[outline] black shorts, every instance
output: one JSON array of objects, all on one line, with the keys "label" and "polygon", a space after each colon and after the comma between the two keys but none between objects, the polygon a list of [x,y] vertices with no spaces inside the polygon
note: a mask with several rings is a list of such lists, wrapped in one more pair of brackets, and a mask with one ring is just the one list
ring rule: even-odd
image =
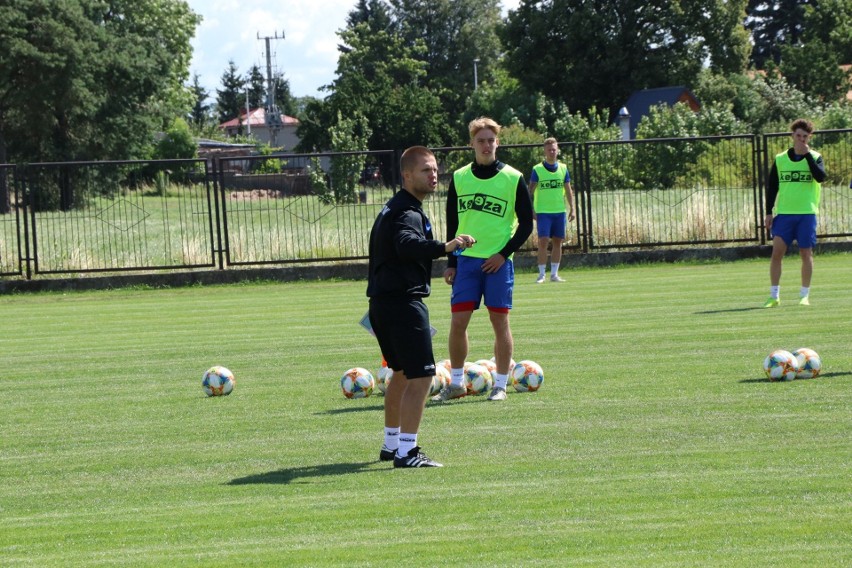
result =
[{"label": "black shorts", "polygon": [[408,379],[431,377],[435,374],[435,366],[428,310],[424,302],[418,299],[397,299],[371,298],[369,312],[371,325],[376,336],[382,353],[390,368],[397,371],[402,370]]}]

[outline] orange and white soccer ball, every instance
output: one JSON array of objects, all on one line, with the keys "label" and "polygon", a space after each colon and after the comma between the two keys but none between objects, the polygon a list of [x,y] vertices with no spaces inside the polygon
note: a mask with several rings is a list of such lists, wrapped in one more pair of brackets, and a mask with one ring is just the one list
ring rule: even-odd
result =
[{"label": "orange and white soccer ball", "polygon": [[429,396],[433,396],[439,393],[442,389],[450,384],[451,380],[451,373],[444,365],[438,364],[436,367],[435,374],[433,377],[431,386]]},{"label": "orange and white soccer ball", "polygon": [[521,392],[534,392],[540,389],[544,381],[544,376],[543,371],[539,364],[530,360],[522,360],[513,367],[511,373],[512,384],[516,391]]},{"label": "orange and white soccer ball", "polygon": [[799,367],[797,359],[794,355],[785,350],[778,349],[771,352],[765,359],[763,365],[764,370],[770,381],[790,381],[796,378]]},{"label": "orange and white soccer ball", "polygon": [[481,365],[474,363],[466,364],[465,372],[466,386],[468,395],[480,395],[490,391],[493,386],[493,378],[488,369]]},{"label": "orange and white soccer ball", "polygon": [[386,393],[388,387],[391,381],[393,374],[393,370],[386,365],[382,365],[379,369],[375,377],[376,387],[381,394]]},{"label": "orange and white soccer ball", "polygon": [[821,368],[821,358],[817,352],[808,348],[799,348],[791,353],[797,359],[798,369],[796,375],[796,379],[804,379],[815,378],[820,374]]},{"label": "orange and white soccer ball", "polygon": [[375,387],[375,380],[372,374],[366,369],[358,367],[353,367],[345,372],[341,379],[341,388],[344,395],[347,399],[364,398],[369,397],[372,393]]}]

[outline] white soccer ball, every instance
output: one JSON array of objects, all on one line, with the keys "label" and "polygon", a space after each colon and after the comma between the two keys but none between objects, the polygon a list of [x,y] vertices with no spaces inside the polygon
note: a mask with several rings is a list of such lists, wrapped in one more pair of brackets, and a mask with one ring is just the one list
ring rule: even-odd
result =
[{"label": "white soccer ball", "polygon": [[354,367],[346,371],[341,378],[341,386],[344,396],[349,399],[370,397],[375,387],[375,380],[372,374],[366,369],[358,367]]},{"label": "white soccer ball", "polygon": [[513,367],[511,372],[512,384],[516,391],[521,392],[535,392],[541,387],[544,381],[544,376],[542,368],[536,362],[529,360],[522,360]]},{"label": "white soccer ball", "polygon": [[795,379],[798,371],[798,360],[788,351],[779,349],[772,352],[765,358],[763,365],[764,370],[770,381],[789,381]]},{"label": "white soccer ball", "polygon": [[496,363],[491,359],[479,359],[473,363],[480,365],[484,367],[493,375],[496,371]]},{"label": "white soccer ball", "polygon": [[465,372],[466,386],[468,395],[481,395],[491,390],[493,386],[493,379],[491,373],[484,366],[474,363],[466,364]]},{"label": "white soccer ball", "polygon": [[213,366],[204,373],[202,379],[202,387],[206,395],[210,397],[215,396],[222,396],[229,395],[233,390],[235,386],[235,378],[232,372],[228,369],[222,366]]},{"label": "white soccer ball", "polygon": [[797,361],[798,367],[796,375],[796,379],[804,379],[815,378],[820,374],[821,368],[821,359],[817,352],[808,348],[799,348],[792,352]]},{"label": "white soccer ball", "polygon": [[[513,369],[516,365],[516,360],[515,362],[514,358],[510,358],[510,363],[508,369],[509,374],[511,374]],[[495,366],[496,369],[496,357],[492,357],[490,360]]]},{"label": "white soccer ball", "polygon": [[449,370],[442,365],[438,364],[436,367],[436,371],[433,377],[431,386],[429,396],[433,396],[439,393],[442,389],[450,384],[451,380],[451,374]]},{"label": "white soccer ball", "polygon": [[375,378],[376,380],[376,387],[380,392],[381,394],[385,394],[388,387],[391,381],[393,374],[393,370],[386,366],[381,366]]}]

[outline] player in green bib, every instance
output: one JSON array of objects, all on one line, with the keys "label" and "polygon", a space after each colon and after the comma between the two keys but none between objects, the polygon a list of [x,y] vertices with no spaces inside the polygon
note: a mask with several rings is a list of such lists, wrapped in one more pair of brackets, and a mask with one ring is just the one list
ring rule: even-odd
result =
[{"label": "player in green bib", "polygon": [[494,350],[496,369],[493,388],[487,400],[498,401],[506,399],[506,388],[513,348],[513,339],[509,323],[514,279],[512,256],[528,238],[533,228],[532,204],[523,175],[517,170],[495,159],[501,127],[492,119],[480,116],[469,124],[470,141],[475,153],[475,161],[455,171],[448,190],[447,203],[447,232],[451,240],[461,234],[472,236],[476,244],[457,255],[450,255],[444,275],[446,283],[452,285],[449,342],[452,382],[434,397],[433,401],[444,401],[465,396],[463,368],[468,354],[469,344],[467,329],[473,313],[484,300],[495,335]]},{"label": "player in green bib", "polygon": [[810,120],[798,119],[791,124],[793,147],[776,156],[767,180],[765,226],[771,233],[773,241],[770,269],[770,297],[764,304],[765,309],[780,305],[780,280],[782,272],[782,260],[793,240],[797,241],[802,262],[801,273],[800,305],[810,305],[809,293],[813,270],[813,248],[816,244],[817,215],[819,211],[821,183],[827,178],[821,155],[810,149],[809,144],[814,128]]},{"label": "player in green bib", "polygon": [[[551,246],[550,262],[551,274],[549,279],[553,282],[565,282],[558,274],[561,257],[561,247],[566,235],[566,224],[575,220],[575,200],[570,181],[570,175],[566,165],[558,161],[559,151],[558,141],[550,136],[544,142],[544,161],[534,166],[531,174],[529,188],[533,199],[534,215],[536,221],[538,241],[538,263],[539,273],[536,283],[543,283],[545,279],[548,241]],[[570,210],[566,217],[566,208],[565,199],[567,193]]]}]

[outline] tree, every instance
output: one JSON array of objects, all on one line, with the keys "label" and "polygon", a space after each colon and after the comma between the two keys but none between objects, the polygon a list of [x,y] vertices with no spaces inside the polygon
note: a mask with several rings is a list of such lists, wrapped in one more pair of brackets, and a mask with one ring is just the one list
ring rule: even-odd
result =
[{"label": "tree", "polygon": [[511,12],[500,33],[506,53],[506,68],[529,90],[541,92],[546,98],[566,103],[569,108],[586,110],[593,106],[608,110],[612,116],[634,90],[672,85],[690,85],[698,75],[706,59],[711,67],[729,69],[742,65],[747,47],[745,35],[737,33],[737,15],[742,13],[742,1],[714,0],[710,2],[690,0],[675,3],[664,0],[605,0],[594,2],[579,0],[554,0],[545,3],[534,0],[522,0],[517,10]]},{"label": "tree", "polygon": [[292,94],[290,87],[289,80],[285,78],[282,72],[276,72],[273,76],[273,87],[275,95],[275,99],[276,105],[282,113],[291,116],[297,116],[300,112],[299,106],[296,99]]},{"label": "tree", "polygon": [[230,60],[227,68],[221,78],[222,89],[217,89],[217,96],[216,107],[218,122],[222,123],[232,119],[240,115],[241,105],[245,99],[241,98],[245,83],[244,79],[239,75],[237,67],[233,60]]},{"label": "tree", "polygon": [[190,87],[194,99],[194,103],[192,109],[188,115],[189,122],[199,128],[204,126],[209,121],[211,105],[206,102],[209,97],[209,92],[200,84],[199,75],[196,73],[193,77],[193,81]]},{"label": "tree", "polygon": [[172,117],[184,114],[191,105],[191,94],[184,84],[189,75],[190,41],[200,20],[182,0],[146,1],[116,0],[106,3],[96,0],[69,0],[65,2],[42,0],[17,0],[0,7],[0,131],[0,162],[11,158],[17,161],[64,160],[147,157],[152,145],[153,133],[163,128]]},{"label": "tree", "polygon": [[499,7],[496,3],[477,0],[390,0],[393,28],[403,39],[407,47],[414,48],[421,42],[426,48],[415,56],[426,63],[427,74],[422,83],[439,97],[446,112],[453,113],[463,106],[465,99],[474,89],[474,66],[479,81],[488,81],[498,66],[501,47],[497,29],[501,24]]},{"label": "tree", "polygon": [[[333,146],[329,133],[330,127],[337,123],[336,116],[350,117],[365,116],[371,131],[367,147],[381,149],[406,147],[414,144],[437,145],[452,137],[440,99],[423,85],[426,66],[419,57],[424,49],[422,42],[410,47],[397,35],[385,30],[377,30],[373,22],[350,18],[360,22],[338,33],[342,42],[335,81],[325,89],[332,92],[325,100],[309,103],[298,132],[301,139],[299,149],[326,149]],[[373,6],[380,6],[379,2],[361,2]]]},{"label": "tree", "polygon": [[[255,108],[264,107],[266,102],[266,81],[259,67],[255,64],[250,69],[246,76],[244,84],[248,97],[248,104],[250,108]],[[242,95],[240,107],[245,107],[245,95]]]},{"label": "tree", "polygon": [[786,44],[795,44],[799,42],[803,33],[804,27],[805,5],[813,4],[813,0],[777,0],[770,2],[763,0],[749,0],[747,7],[747,17],[744,25],[751,33],[753,45],[751,60],[757,69],[765,69],[768,62],[772,61],[777,64],[781,61],[781,47]]}]

